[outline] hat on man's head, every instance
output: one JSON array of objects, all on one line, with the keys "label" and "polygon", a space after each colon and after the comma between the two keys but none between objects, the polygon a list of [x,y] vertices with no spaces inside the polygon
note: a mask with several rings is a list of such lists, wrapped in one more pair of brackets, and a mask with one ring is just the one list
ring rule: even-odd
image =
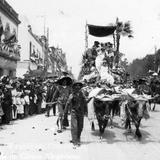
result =
[{"label": "hat on man's head", "polygon": [[27,81],[26,84],[29,85],[31,84],[30,81]]},{"label": "hat on man's head", "polygon": [[110,42],[108,42],[104,44],[106,45],[104,46],[108,47],[112,47],[114,45]]},{"label": "hat on man's head", "polygon": [[70,74],[68,72],[64,71],[62,71],[62,73],[64,76],[68,76]]},{"label": "hat on man's head", "polygon": [[138,84],[144,84],[146,81],[146,79],[142,78],[141,77],[138,81]]},{"label": "hat on man's head", "polygon": [[102,48],[103,47],[106,45],[103,43],[100,44]]},{"label": "hat on man's head", "polygon": [[100,44],[98,41],[94,41],[94,46],[99,47],[99,43]]},{"label": "hat on man's head", "polygon": [[2,83],[7,84],[9,84],[9,77],[6,75],[2,76],[1,79]]},{"label": "hat on man's head", "polygon": [[64,81],[66,81],[66,84],[67,86],[72,85],[73,81],[72,78],[71,78],[68,76],[62,76],[58,81],[57,79],[57,83],[60,85],[63,85]]},{"label": "hat on man's head", "polygon": [[54,80],[52,79],[48,79],[47,82],[50,83],[54,83]]},{"label": "hat on man's head", "polygon": [[157,76],[159,75],[155,72],[151,75],[156,76]]},{"label": "hat on man's head", "polygon": [[76,87],[81,88],[82,88],[84,84],[82,82],[78,81],[74,82],[74,84],[72,86],[72,88],[78,88]]}]

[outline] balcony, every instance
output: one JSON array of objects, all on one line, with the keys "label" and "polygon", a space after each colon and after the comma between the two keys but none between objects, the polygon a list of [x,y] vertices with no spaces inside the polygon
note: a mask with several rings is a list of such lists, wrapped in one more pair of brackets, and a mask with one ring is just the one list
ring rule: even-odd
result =
[{"label": "balcony", "polygon": [[20,59],[20,55],[18,46],[14,46],[10,47],[3,45],[5,44],[0,44],[0,56],[5,58],[8,59],[15,61],[19,61]]}]

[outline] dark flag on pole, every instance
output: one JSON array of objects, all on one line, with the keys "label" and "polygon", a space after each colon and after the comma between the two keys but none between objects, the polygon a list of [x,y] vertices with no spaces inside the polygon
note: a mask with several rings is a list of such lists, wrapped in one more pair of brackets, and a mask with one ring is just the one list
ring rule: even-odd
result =
[{"label": "dark flag on pole", "polygon": [[88,30],[90,35],[97,37],[105,37],[113,34],[116,29],[116,26],[98,26],[86,24],[88,25]]}]

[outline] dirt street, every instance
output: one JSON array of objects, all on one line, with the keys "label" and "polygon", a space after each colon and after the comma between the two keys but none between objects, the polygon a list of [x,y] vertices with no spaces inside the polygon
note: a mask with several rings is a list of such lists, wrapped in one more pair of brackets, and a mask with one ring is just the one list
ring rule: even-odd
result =
[{"label": "dirt street", "polygon": [[[114,122],[114,128],[107,127],[103,139],[99,141],[98,131],[98,127],[96,124],[96,131],[91,131],[90,125],[87,118],[85,118],[85,125],[82,136],[82,145],[77,148],[73,148],[72,144],[68,143],[71,139],[70,128],[69,128],[62,133],[57,133],[56,130],[56,116],[51,116],[48,118],[43,114],[16,121],[13,122],[13,125],[9,125],[1,126],[0,133],[0,160],[81,160],[79,159],[88,160],[108,159],[111,160],[148,160],[152,159],[156,160],[160,160],[160,106],[157,106],[156,111],[150,113],[151,118],[148,120],[142,120],[142,124],[140,128],[143,138],[142,136],[141,142],[134,137],[134,133],[128,133],[121,127],[119,117],[115,117]],[[134,126],[132,131],[134,132]]]}]

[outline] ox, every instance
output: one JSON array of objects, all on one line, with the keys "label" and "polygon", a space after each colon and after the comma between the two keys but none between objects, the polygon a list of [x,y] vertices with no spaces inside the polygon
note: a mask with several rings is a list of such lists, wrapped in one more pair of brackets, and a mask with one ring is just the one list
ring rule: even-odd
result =
[{"label": "ox", "polygon": [[140,137],[141,139],[142,135],[139,129],[142,118],[148,119],[149,117],[148,111],[147,108],[147,101],[146,101],[142,99],[138,99],[138,100],[131,101],[127,101],[129,102],[125,104],[125,112],[126,118],[125,125],[125,129],[127,129],[131,130],[131,123],[132,121],[136,128],[135,134],[139,139]]},{"label": "ox", "polygon": [[[93,111],[95,115],[98,122],[99,130],[100,139],[102,139],[102,137],[106,127],[107,127],[109,121],[110,121],[112,126],[112,119],[116,111],[120,109],[118,109],[119,107],[119,101],[115,100],[112,100],[108,98],[103,101],[99,99],[94,97],[94,99],[93,97],[89,103],[92,103],[93,107]],[[94,125],[95,127],[93,120],[92,123],[92,130],[96,130],[95,129]],[[91,105],[90,106],[91,108]]]}]

